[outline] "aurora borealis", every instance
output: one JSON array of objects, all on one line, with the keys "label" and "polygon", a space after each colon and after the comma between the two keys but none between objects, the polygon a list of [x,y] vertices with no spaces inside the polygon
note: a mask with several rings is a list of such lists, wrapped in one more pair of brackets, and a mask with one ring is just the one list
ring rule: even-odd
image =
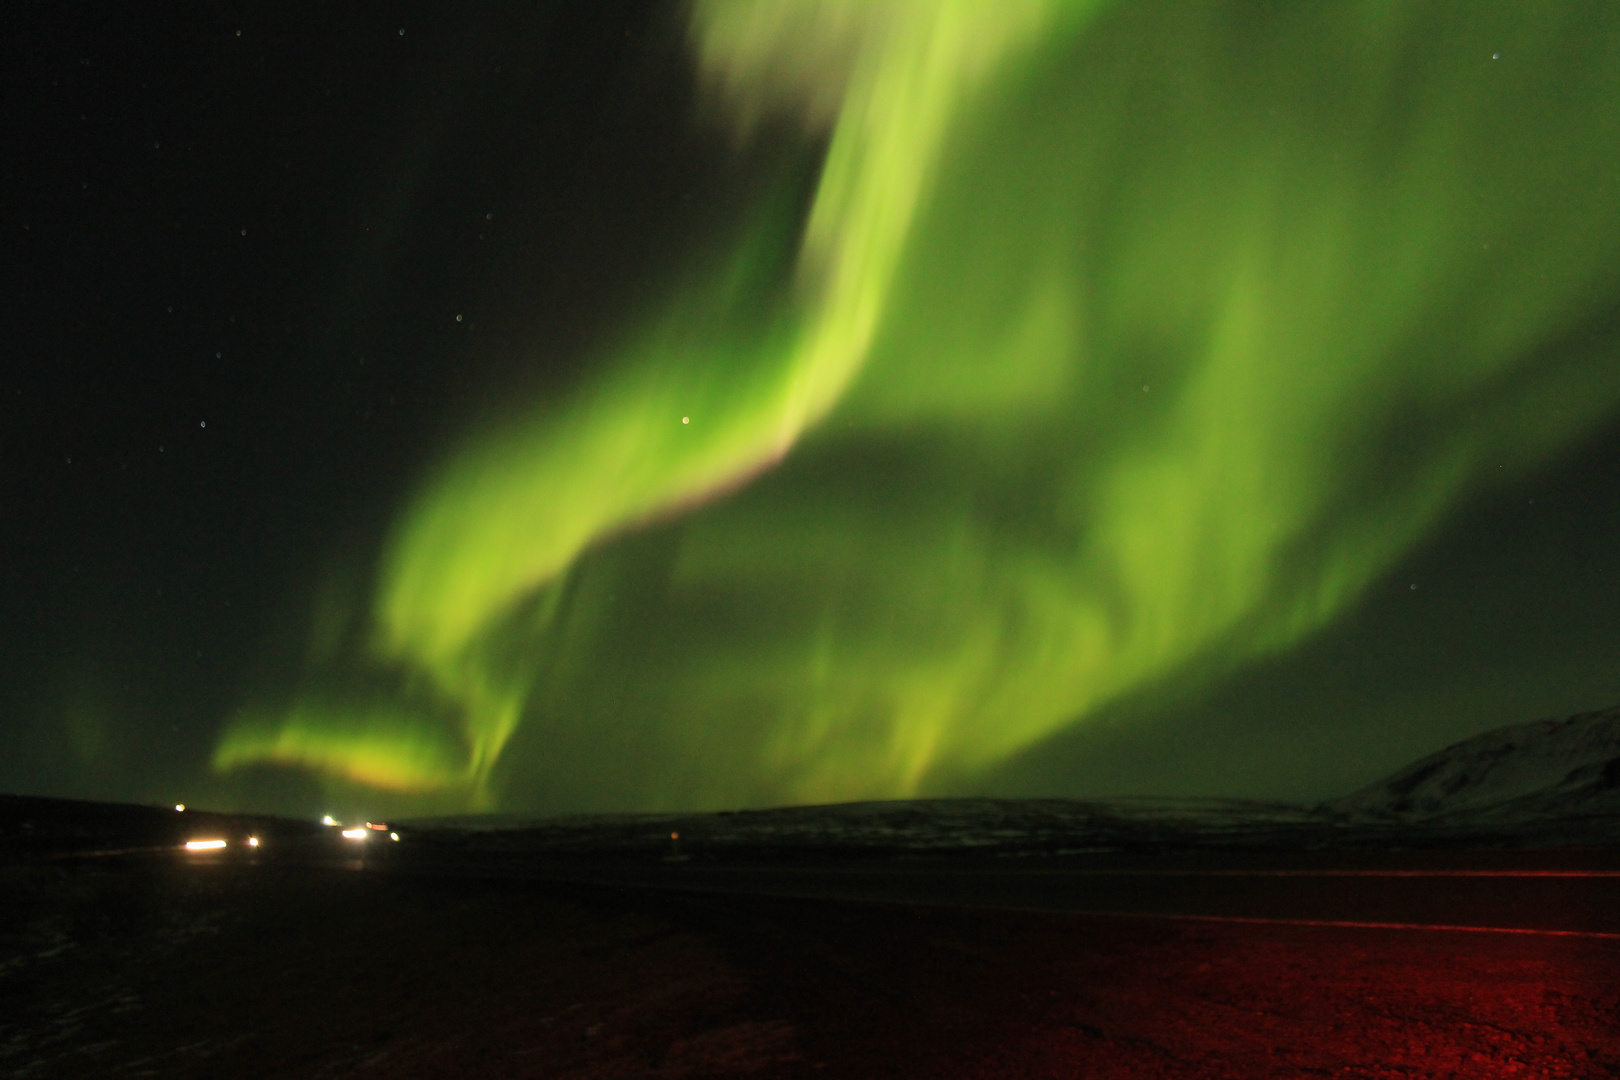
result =
[{"label": "aurora borealis", "polygon": [[341,499],[324,505],[327,567],[278,662],[237,686],[200,739],[219,790],[265,768],[316,778],[333,797],[417,810],[695,808],[906,796],[1016,786],[1019,762],[1164,689],[1196,697],[1315,647],[1482,500],[1544,474],[1614,425],[1620,393],[1620,15],[1600,5],[1271,5],[710,0],[658,15],[696,88],[685,120],[719,163],[749,177],[719,227],[697,229],[591,332],[554,346],[534,321],[507,336],[508,363],[567,371],[499,394],[499,407],[442,420],[377,491],[376,527],[343,535]]}]

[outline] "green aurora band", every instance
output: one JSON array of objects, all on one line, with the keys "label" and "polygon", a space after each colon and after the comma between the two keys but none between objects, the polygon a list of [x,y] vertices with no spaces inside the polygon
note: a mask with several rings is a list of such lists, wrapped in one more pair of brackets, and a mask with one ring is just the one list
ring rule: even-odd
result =
[{"label": "green aurora band", "polygon": [[676,295],[589,387],[465,443],[422,483],[382,552],[369,606],[317,632],[309,679],[292,704],[246,708],[225,730],[215,767],[285,763],[419,807],[707,807],[944,792],[1123,696],[1191,672],[1210,677],[1294,644],[1326,624],[1440,523],[1464,493],[1541,463],[1607,418],[1620,398],[1620,8],[1612,5],[1147,3],[708,0],[693,7],[692,38],[702,71],[743,135],[763,113],[793,112],[827,147],[811,205],[761,209],[730,262]]}]

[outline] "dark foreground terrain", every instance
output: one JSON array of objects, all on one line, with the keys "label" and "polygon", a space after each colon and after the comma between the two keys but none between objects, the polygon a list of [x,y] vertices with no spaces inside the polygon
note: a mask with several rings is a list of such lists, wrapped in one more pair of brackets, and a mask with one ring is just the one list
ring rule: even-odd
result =
[{"label": "dark foreground terrain", "polygon": [[[348,848],[309,826],[153,814],[136,825],[59,828],[36,806],[26,834],[13,827],[0,876],[0,1073],[20,1077],[985,1077],[1620,1077],[1620,938],[1613,930],[1613,871],[1610,851],[1420,852],[1384,859],[1356,854],[1353,877],[1333,876],[1331,853],[1233,852],[1021,867],[1024,885],[1007,885],[1001,868],[963,861],[823,868],[733,866],[709,878],[693,860],[565,866],[448,857],[428,843]],[[197,855],[175,850],[186,829],[264,835],[263,847]],[[1371,907],[1380,927],[1324,925]],[[786,895],[756,895],[760,877],[790,881]],[[1455,876],[1469,868],[1533,876]],[[1017,908],[1118,908],[1118,914]],[[118,832],[118,844],[96,845],[98,830]]]}]

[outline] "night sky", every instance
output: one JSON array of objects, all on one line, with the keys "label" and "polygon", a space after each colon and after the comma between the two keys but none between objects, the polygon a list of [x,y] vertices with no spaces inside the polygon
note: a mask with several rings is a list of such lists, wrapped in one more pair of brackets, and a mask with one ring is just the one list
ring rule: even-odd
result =
[{"label": "night sky", "polygon": [[1485,728],[1620,702],[1620,10],[1610,5],[945,3],[591,3],[31,5],[3,19],[4,362],[0,367],[0,791],[308,813],[690,809],[938,794],[1333,797]]}]

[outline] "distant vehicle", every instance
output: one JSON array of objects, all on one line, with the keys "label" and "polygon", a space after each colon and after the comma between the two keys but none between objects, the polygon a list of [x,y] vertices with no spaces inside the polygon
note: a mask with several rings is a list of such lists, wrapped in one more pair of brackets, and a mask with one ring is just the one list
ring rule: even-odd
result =
[{"label": "distant vehicle", "polygon": [[190,853],[224,852],[232,850],[256,853],[262,846],[262,839],[256,834],[235,835],[237,836],[203,835],[194,837],[183,842],[182,849]]},{"label": "distant vehicle", "polygon": [[357,842],[362,842],[370,838],[375,833],[386,833],[391,841],[397,842],[400,838],[397,831],[392,831],[386,823],[368,821],[361,825],[342,827],[340,823],[328,816],[322,819],[324,824],[341,827],[341,835],[346,839]]}]

